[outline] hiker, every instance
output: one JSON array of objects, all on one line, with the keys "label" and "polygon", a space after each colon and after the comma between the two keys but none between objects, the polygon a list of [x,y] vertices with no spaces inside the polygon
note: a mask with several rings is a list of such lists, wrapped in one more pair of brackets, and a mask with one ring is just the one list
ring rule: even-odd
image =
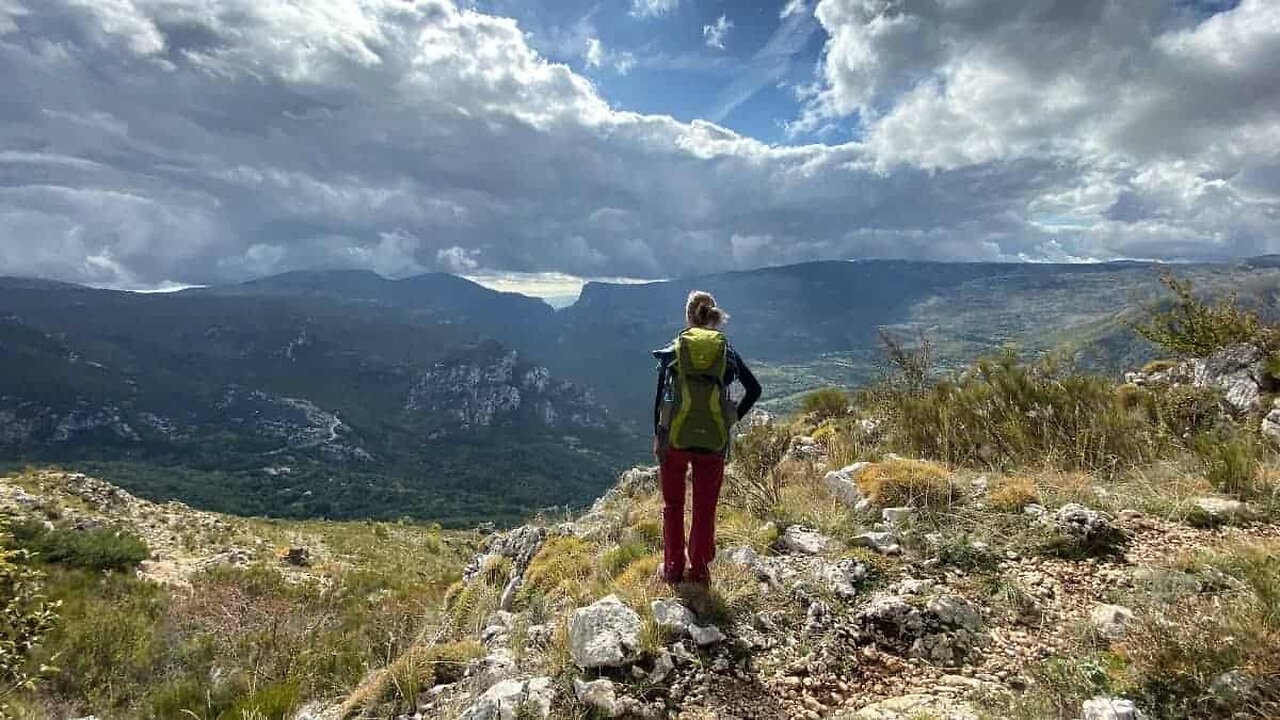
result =
[{"label": "hiker", "polygon": [[[709,584],[709,565],[715,555],[715,525],[716,507],[723,479],[726,458],[730,449],[732,425],[749,412],[762,393],[759,383],[720,329],[730,317],[708,292],[693,291],[686,302],[686,328],[669,347],[654,352],[660,363],[654,410],[654,454],[659,463],[663,498],[664,580],[673,585],[686,582],[705,586]],[[692,465],[692,521],[688,546],[688,565],[686,573],[684,526],[685,479]],[[746,391],[741,401],[734,404],[728,389],[737,380]]]}]

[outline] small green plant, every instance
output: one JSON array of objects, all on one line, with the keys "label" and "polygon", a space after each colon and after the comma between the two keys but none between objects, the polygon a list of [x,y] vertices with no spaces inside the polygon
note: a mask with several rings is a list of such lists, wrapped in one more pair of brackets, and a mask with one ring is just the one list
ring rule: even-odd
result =
[{"label": "small green plant", "polygon": [[1264,326],[1255,312],[1241,307],[1234,295],[1225,296],[1213,303],[1196,296],[1192,282],[1167,274],[1161,277],[1161,282],[1173,296],[1172,302],[1164,306],[1150,309],[1146,321],[1133,326],[1134,331],[1153,344],[1184,357],[1206,357],[1230,345],[1241,343],[1265,344],[1269,330]]},{"label": "small green plant", "polygon": [[635,561],[648,555],[651,550],[649,545],[639,542],[629,542],[613,548],[605,552],[601,559],[601,570],[606,577],[612,579],[617,577]]},{"label": "small green plant", "polygon": [[34,558],[41,562],[97,571],[129,571],[150,556],[149,550],[143,541],[129,532],[112,528],[97,528],[81,530],[66,528],[49,529],[39,523],[28,521],[13,525],[11,529],[11,543],[14,547],[28,551]]}]

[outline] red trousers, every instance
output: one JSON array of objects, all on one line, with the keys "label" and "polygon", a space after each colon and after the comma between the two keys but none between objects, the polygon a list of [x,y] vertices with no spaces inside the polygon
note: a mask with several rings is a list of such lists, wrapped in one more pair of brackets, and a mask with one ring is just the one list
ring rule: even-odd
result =
[{"label": "red trousers", "polygon": [[[664,580],[673,583],[684,581],[704,583],[709,580],[709,565],[715,556],[715,532],[716,508],[724,474],[724,457],[717,453],[698,453],[667,448],[660,467],[660,472],[663,500]],[[686,564],[684,529],[685,480],[689,466],[692,465],[692,518],[688,546],[688,575],[685,574]]]}]

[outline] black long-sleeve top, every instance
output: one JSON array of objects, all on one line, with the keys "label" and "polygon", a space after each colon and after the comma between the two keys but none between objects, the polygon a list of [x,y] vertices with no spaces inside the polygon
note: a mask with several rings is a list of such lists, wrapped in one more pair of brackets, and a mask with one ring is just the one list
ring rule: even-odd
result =
[{"label": "black long-sleeve top", "polygon": [[[761,396],[762,388],[759,382],[734,348],[730,344],[726,353],[726,369],[723,380],[726,388],[736,381],[741,383],[745,392],[744,397],[737,403],[737,418],[744,418]],[[674,347],[668,347],[653,353],[659,361],[659,371],[653,409],[653,423],[655,436],[659,433],[661,406],[666,378],[676,354]]]}]

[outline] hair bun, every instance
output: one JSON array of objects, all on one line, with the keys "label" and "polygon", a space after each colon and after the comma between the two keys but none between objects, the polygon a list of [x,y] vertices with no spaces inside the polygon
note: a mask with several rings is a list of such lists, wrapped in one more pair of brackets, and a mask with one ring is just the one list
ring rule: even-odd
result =
[{"label": "hair bun", "polygon": [[690,293],[686,305],[686,319],[689,326],[714,328],[724,324],[729,318],[728,314],[718,307],[714,298],[711,294],[704,291],[696,290]]}]

